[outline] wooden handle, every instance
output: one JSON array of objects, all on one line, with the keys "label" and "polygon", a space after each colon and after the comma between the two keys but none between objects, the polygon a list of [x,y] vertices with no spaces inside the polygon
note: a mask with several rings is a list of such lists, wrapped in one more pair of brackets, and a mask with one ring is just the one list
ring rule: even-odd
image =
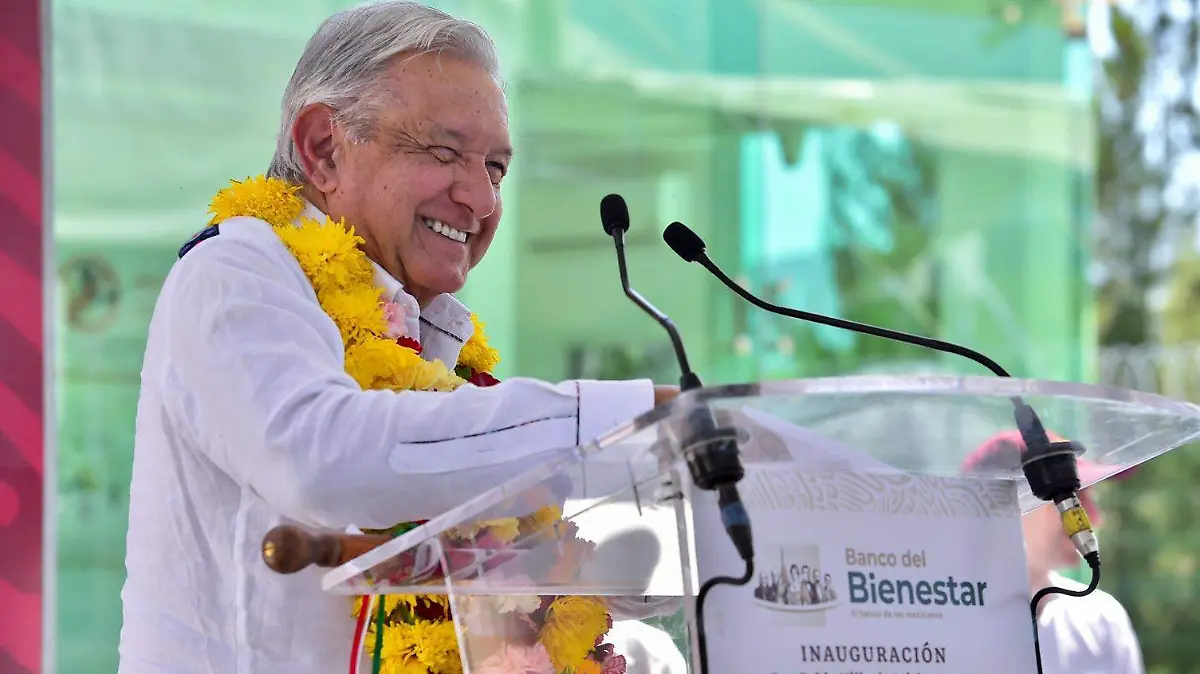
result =
[{"label": "wooden handle", "polygon": [[313,565],[325,568],[335,568],[391,540],[387,535],[358,535],[322,532],[318,534],[293,525],[281,525],[272,529],[264,536],[262,544],[262,557],[268,568],[282,574],[295,573]]}]

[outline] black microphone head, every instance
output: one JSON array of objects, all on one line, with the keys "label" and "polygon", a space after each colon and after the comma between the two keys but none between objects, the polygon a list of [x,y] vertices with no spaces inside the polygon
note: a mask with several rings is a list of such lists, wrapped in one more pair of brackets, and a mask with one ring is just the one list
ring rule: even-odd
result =
[{"label": "black microphone head", "polygon": [[619,194],[609,194],[602,199],[600,205],[600,212],[603,228],[606,234],[612,236],[616,231],[627,232],[630,226],[629,212],[626,202]]},{"label": "black microphone head", "polygon": [[705,243],[697,234],[685,225],[679,222],[673,222],[663,231],[663,239],[672,250],[685,261],[693,262],[700,258],[705,252]]}]

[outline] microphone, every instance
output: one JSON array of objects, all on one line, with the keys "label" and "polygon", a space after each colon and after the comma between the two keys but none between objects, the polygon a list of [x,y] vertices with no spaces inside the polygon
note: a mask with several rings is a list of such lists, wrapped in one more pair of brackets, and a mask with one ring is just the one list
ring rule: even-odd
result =
[{"label": "microphone", "polygon": [[[1020,396],[1013,396],[1014,419],[1026,446],[1022,459],[1023,471],[1034,495],[1042,500],[1055,502],[1065,526],[1081,555],[1085,557],[1098,550],[1097,541],[1081,505],[1075,506],[1080,485],[1075,457],[1083,448],[1074,442],[1052,442],[1036,413]],[[663,237],[668,246],[686,262],[697,262],[738,295],[752,304],[771,313],[878,337],[964,357],[978,363],[998,376],[1007,378],[1012,376],[991,358],[962,345],[876,326],[775,305],[758,298],[732,280],[707,256],[705,243],[693,230],[678,222],[673,222],[664,230]]]},{"label": "microphone", "polygon": [[[1084,591],[1076,591],[1053,587],[1044,588],[1035,594],[1031,603],[1035,625],[1035,646],[1037,641],[1036,620],[1037,605],[1044,596],[1055,593],[1084,597],[1097,587],[1100,576],[1100,564],[1098,540],[1078,495],[1081,484],[1078,476],[1077,455],[1083,452],[1082,446],[1074,442],[1052,442],[1036,412],[1019,396],[1013,396],[1014,420],[1025,445],[1022,460],[1023,472],[1035,497],[1054,503],[1065,531],[1092,570],[1092,581]],[[759,308],[775,314],[921,347],[966,358],[983,366],[999,377],[1010,378],[1010,374],[992,359],[979,352],[961,345],[876,326],[780,306],[762,300],[732,280],[706,255],[706,245],[699,235],[680,222],[673,222],[663,231],[663,240],[685,262],[697,262],[737,295]],[[1041,672],[1040,649],[1036,649],[1038,658],[1038,672]]]},{"label": "microphone", "polygon": [[788,317],[924,347],[938,351],[965,357],[982,365],[998,376],[1009,377],[1009,373],[993,360],[978,352],[961,345],[901,332],[881,327],[773,305],[756,297],[730,279],[707,255],[705,242],[691,229],[679,222],[673,222],[663,231],[663,239],[676,254],[687,262],[698,262],[725,285],[750,303],[769,312]]},{"label": "microphone", "polygon": [[[746,567],[742,577],[720,576],[711,578],[702,585],[698,593],[696,603],[699,674],[708,674],[706,639],[703,618],[703,602],[713,587],[721,584],[746,585],[754,574],[752,529],[749,517],[736,486],[745,475],[738,447],[736,430],[719,426],[711,409],[705,404],[697,404],[688,415],[681,447],[693,482],[699,489],[716,492],[722,524]],[[681,372],[680,391],[694,390],[703,387],[700,379],[691,368],[677,328],[669,318],[640,295],[629,284],[625,254],[624,236],[630,226],[628,207],[624,199],[616,194],[610,194],[601,199],[600,212],[604,232],[613,238],[622,288],[626,296],[664,328],[670,337]]]},{"label": "microphone", "polygon": [[678,330],[672,320],[646,300],[630,286],[627,271],[624,237],[630,226],[628,207],[624,199],[616,194],[610,194],[601,199],[600,210],[602,225],[606,234],[613,238],[616,250],[620,280],[625,295],[663,327],[668,334],[681,371],[680,390],[689,390],[703,387],[702,383],[691,367]]}]

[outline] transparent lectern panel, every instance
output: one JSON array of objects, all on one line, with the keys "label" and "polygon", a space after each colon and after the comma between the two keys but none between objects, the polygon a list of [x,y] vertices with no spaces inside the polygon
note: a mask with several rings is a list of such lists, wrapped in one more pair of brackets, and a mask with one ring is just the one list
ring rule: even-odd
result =
[{"label": "transparent lectern panel", "polygon": [[658,436],[654,428],[644,428],[608,450],[573,448],[534,470],[443,515],[328,573],[323,581],[326,591],[351,594],[446,593],[509,596],[555,595],[680,596],[684,587],[679,529],[681,513],[676,491],[667,479],[673,452],[652,448]]},{"label": "transparent lectern panel", "polygon": [[1200,407],[1154,395],[1085,384],[985,377],[887,377],[871,376],[816,379],[712,389],[700,392],[683,404],[706,403],[737,428],[743,447],[760,448],[743,454],[750,463],[770,454],[763,449],[786,447],[791,460],[808,464],[816,470],[898,471],[948,477],[965,474],[1018,481],[1022,509],[1028,511],[1042,504],[1030,494],[1018,460],[977,462],[982,445],[1002,434],[1015,432],[1014,396],[1033,407],[1050,434],[1079,443],[1084,451],[1079,455],[1081,481],[1086,487],[1200,437]]},{"label": "transparent lectern panel", "polygon": [[[806,380],[714,388],[687,393],[586,446],[562,451],[538,467],[331,571],[324,579],[325,591],[350,594],[428,593],[511,596],[683,596],[691,586],[689,548],[679,487],[697,448],[715,437],[737,441],[744,465],[783,468],[778,474],[840,473],[962,475],[976,449],[998,433],[1014,431],[1014,396],[1032,405],[1050,432],[1082,444],[1081,480],[1084,487],[1200,437],[1200,407],[1152,395],[1081,384],[995,378],[873,376]],[[976,478],[1016,481],[1023,512],[1042,504],[1030,494],[1018,462],[977,464],[970,472]]]}]

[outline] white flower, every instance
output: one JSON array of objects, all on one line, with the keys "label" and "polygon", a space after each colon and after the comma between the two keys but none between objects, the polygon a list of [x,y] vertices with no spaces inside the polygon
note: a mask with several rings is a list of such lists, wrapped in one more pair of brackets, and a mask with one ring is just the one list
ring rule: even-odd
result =
[{"label": "white flower", "polygon": [[541,604],[541,597],[534,595],[506,595],[494,597],[493,600],[497,613],[504,614],[515,612],[523,614],[530,614],[537,610]]}]

